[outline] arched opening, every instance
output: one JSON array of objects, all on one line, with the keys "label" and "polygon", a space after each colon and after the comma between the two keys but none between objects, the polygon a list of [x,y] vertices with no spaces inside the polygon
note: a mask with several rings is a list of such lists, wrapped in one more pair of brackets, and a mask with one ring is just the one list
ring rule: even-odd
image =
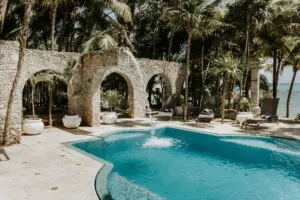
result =
[{"label": "arched opening", "polygon": [[53,125],[57,126],[62,124],[60,119],[67,113],[68,109],[68,97],[67,92],[68,88],[63,76],[59,73],[55,71],[51,70],[44,70],[32,74],[26,82],[23,88],[22,97],[23,118],[41,118],[45,124],[49,125]]},{"label": "arched opening", "polygon": [[[118,113],[118,117],[121,118],[129,118],[127,117],[133,118],[134,116],[133,90],[133,87],[131,82],[128,78],[128,77],[124,75],[119,73],[114,72],[105,77],[101,84],[101,104],[101,111],[114,111]],[[108,96],[110,96],[113,95],[113,98],[109,98]]]},{"label": "arched opening", "polygon": [[164,101],[171,95],[171,85],[169,81],[165,76],[158,74],[153,76],[152,76],[147,85],[146,91],[148,94],[148,102],[151,109],[155,110],[159,110],[163,109],[164,105]]}]

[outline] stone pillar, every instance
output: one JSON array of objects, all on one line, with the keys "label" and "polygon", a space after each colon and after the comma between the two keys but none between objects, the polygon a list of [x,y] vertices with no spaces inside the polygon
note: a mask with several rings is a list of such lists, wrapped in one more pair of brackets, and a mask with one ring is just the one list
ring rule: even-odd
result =
[{"label": "stone pillar", "polygon": [[256,68],[252,68],[251,73],[251,97],[252,111],[254,115],[254,117],[258,117],[260,116],[260,112],[261,110],[259,106],[260,88],[260,76],[259,69],[257,66]]},{"label": "stone pillar", "polygon": [[[19,43],[12,41],[0,41],[0,89],[1,93],[0,98],[0,143],[2,143],[3,133],[4,129],[4,125],[6,117],[7,108],[8,104],[9,96],[15,76],[17,68],[19,48]],[[12,144],[20,142],[21,128],[21,114],[22,110],[21,109],[22,101],[21,97],[22,93],[20,90],[19,84],[15,93],[15,97],[12,109],[12,116],[11,127],[10,132],[8,136],[8,144]]]}]

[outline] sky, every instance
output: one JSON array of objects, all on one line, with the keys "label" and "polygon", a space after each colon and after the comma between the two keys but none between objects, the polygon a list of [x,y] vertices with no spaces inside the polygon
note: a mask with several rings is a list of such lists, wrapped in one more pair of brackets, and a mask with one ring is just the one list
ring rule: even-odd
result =
[{"label": "sky", "polygon": [[[292,67],[285,67],[283,72],[279,79],[279,83],[290,83],[292,78],[293,72],[293,71]],[[261,73],[266,75],[269,81],[272,82],[272,72],[266,72],[262,71]],[[295,83],[300,83],[300,73],[298,73],[296,78]]]}]

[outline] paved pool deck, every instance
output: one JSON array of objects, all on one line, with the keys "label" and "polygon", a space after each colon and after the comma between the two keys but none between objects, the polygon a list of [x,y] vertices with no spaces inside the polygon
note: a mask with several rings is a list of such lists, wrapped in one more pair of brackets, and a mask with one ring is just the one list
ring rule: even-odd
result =
[{"label": "paved pool deck", "polygon": [[[0,187],[0,200],[64,200],[68,199],[77,200],[94,200],[98,199],[94,188],[94,179],[102,164],[78,152],[63,145],[64,142],[75,141],[94,137],[110,131],[125,129],[133,129],[150,128],[149,119],[122,119],[115,125],[103,125],[100,127],[83,127],[73,130],[54,128],[46,128],[42,134],[34,136],[22,136],[22,143],[4,148],[12,160],[6,161],[3,155],[0,155]],[[300,140],[300,124],[290,124],[280,123],[278,127],[276,124],[265,124],[258,130],[253,129],[245,130],[240,129],[239,125],[235,125],[232,121],[226,121],[223,125],[217,120],[209,124],[199,123],[191,121],[186,123],[178,121],[157,122],[157,126],[163,126],[168,125],[176,127],[181,127],[218,134],[233,135],[241,134],[244,135],[261,135],[287,138]]]}]

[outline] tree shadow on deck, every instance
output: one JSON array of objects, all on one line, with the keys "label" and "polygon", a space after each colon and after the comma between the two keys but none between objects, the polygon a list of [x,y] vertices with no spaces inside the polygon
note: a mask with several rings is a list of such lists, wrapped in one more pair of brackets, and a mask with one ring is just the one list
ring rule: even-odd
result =
[{"label": "tree shadow on deck", "polygon": [[61,126],[62,127],[57,127],[57,128],[69,133],[73,134],[74,135],[89,135],[93,133],[94,132],[87,131],[80,128],[80,127],[76,129],[68,129]]},{"label": "tree shadow on deck", "polygon": [[214,126],[214,124],[209,123],[193,122],[183,122],[180,124],[184,125],[194,128],[213,128]]},{"label": "tree shadow on deck", "polygon": [[151,126],[150,122],[146,122],[143,120],[121,120],[123,121],[118,121],[115,125],[115,126],[120,127],[128,128],[133,127],[151,127]]}]

